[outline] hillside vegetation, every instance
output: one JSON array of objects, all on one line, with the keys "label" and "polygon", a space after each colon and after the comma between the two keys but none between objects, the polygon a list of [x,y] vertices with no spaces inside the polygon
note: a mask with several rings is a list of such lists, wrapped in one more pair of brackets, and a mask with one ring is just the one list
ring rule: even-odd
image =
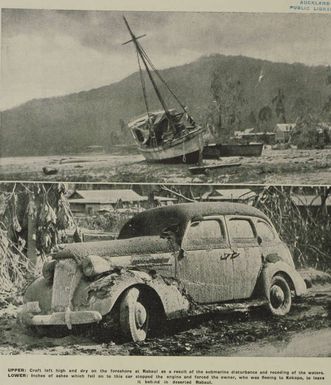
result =
[{"label": "hillside vegetation", "polygon": [[[104,145],[108,151],[112,145],[132,143],[132,137],[125,123],[133,117],[144,112],[144,105],[138,72],[120,81],[100,88],[59,97],[33,100],[15,108],[2,112],[1,117],[1,156],[65,154],[83,151],[89,145]],[[294,64],[276,63],[239,56],[212,55],[188,64],[160,71],[162,75],[177,95],[189,108],[192,114],[199,123],[205,124],[208,112],[213,103],[211,88],[211,80],[215,71],[240,82],[246,102],[240,109],[240,129],[255,126],[258,114],[262,107],[269,106],[274,111],[272,100],[281,88],[285,96],[284,102],[287,121],[293,121],[297,116],[298,99],[303,100],[315,111],[320,111],[331,92],[326,81],[326,67],[309,67],[302,64]],[[160,109],[159,105],[150,86],[147,86],[151,108]],[[165,98],[170,106],[175,105],[167,93]],[[257,83],[262,68],[264,76],[262,83]],[[274,117],[269,123],[269,130],[276,121]],[[159,87],[165,92],[164,87]]]}]

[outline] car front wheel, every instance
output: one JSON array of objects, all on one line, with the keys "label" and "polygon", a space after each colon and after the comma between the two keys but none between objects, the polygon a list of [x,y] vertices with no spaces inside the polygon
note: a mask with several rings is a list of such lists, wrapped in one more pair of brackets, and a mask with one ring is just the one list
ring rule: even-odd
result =
[{"label": "car front wheel", "polygon": [[147,335],[149,320],[150,316],[148,307],[143,299],[141,291],[137,287],[133,287],[126,291],[120,305],[120,324],[121,330],[124,336],[129,338],[133,340],[134,342],[143,341],[146,339]]},{"label": "car front wheel", "polygon": [[269,302],[268,304],[270,312],[274,315],[279,316],[283,316],[287,314],[290,310],[292,301],[290,288],[285,278],[281,276],[277,275],[272,278],[269,291]]}]

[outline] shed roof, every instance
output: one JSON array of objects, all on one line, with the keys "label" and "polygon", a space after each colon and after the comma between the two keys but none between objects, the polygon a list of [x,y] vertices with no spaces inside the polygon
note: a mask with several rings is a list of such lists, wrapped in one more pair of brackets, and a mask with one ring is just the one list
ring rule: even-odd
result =
[{"label": "shed roof", "polygon": [[230,200],[247,199],[252,197],[256,195],[256,193],[250,189],[248,188],[241,188],[237,189],[217,189],[213,192],[209,192],[202,195],[203,200]]},{"label": "shed roof", "polygon": [[276,128],[278,131],[282,131],[287,132],[285,131],[290,131],[295,128],[296,124],[294,123],[278,123],[280,124],[276,124]]},{"label": "shed roof", "polygon": [[248,198],[256,195],[257,194],[250,189],[248,188],[242,188],[240,189],[223,189],[225,190],[218,189],[216,190],[218,194],[220,194],[222,197],[232,199],[237,199],[241,198],[242,199],[246,199]]},{"label": "shed roof", "polygon": [[177,201],[177,198],[168,197],[160,196],[154,196],[154,200],[161,201]]},{"label": "shed roof", "polygon": [[128,189],[111,189],[107,190],[77,190],[69,196],[69,201],[76,203],[101,203],[105,204],[108,203],[112,204],[117,202],[120,200],[123,202],[136,202],[147,201],[147,197],[139,195],[135,191]]},{"label": "shed roof", "polygon": [[[307,207],[312,206],[314,207],[321,206],[321,198],[320,196],[312,195],[293,195],[291,198],[292,202],[297,206],[303,206]],[[328,196],[326,200],[326,204],[327,206],[331,206],[331,196]]]}]

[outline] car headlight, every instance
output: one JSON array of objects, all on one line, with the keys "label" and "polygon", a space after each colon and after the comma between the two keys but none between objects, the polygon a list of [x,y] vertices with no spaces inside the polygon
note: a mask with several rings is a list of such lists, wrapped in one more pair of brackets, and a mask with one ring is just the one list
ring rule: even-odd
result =
[{"label": "car headlight", "polygon": [[90,277],[98,275],[107,272],[111,270],[111,264],[105,259],[101,257],[93,255],[92,255],[85,257],[82,262],[82,269],[85,276]]},{"label": "car headlight", "polygon": [[43,266],[42,269],[42,274],[45,279],[50,282],[53,280],[55,268],[56,262],[56,260],[52,260],[50,261],[46,261]]}]

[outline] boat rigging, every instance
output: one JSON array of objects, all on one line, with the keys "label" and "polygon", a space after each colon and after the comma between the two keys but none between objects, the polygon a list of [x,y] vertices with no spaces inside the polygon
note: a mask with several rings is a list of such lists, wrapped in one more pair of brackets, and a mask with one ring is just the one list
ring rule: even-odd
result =
[{"label": "boat rigging", "polygon": [[[135,36],[126,18],[122,17],[129,32],[131,39],[122,44],[133,43],[136,49],[140,80],[142,88],[146,114],[131,121],[128,125],[131,130],[139,149],[145,157],[147,161],[178,162],[196,163],[200,160],[203,146],[202,128],[196,124],[192,117],[188,113],[188,109],[180,100],[155,67],[144,49],[138,40],[147,35]],[[151,111],[148,100],[142,64],[145,70],[157,97],[162,107],[162,111]],[[173,108],[169,108],[160,91],[153,75],[157,77],[167,89],[175,100],[179,105],[182,113]]]}]

